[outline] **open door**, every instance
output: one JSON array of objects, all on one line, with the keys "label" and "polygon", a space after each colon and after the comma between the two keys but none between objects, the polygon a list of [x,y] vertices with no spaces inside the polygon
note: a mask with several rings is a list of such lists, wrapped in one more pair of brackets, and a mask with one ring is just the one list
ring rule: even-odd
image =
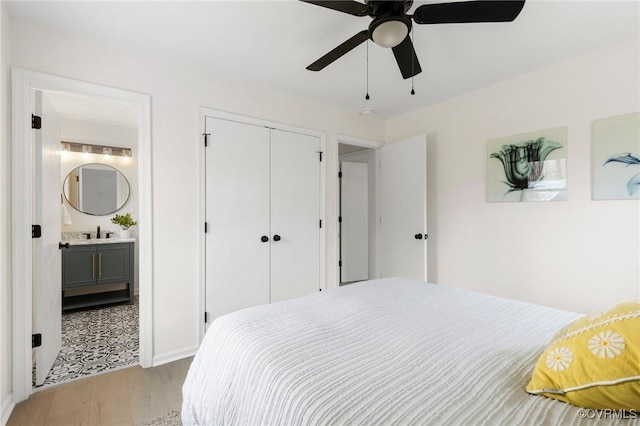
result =
[{"label": "open door", "polygon": [[379,253],[380,277],[403,277],[427,280],[427,177],[426,135],[419,135],[405,140],[381,147],[379,151],[380,157],[380,168],[378,194],[379,221],[380,225]]},{"label": "open door", "polygon": [[61,240],[61,196],[60,120],[57,113],[42,91],[36,91],[36,115],[42,118],[41,129],[34,131],[35,143],[34,148],[35,178],[34,223],[41,225],[41,238],[33,238],[34,270],[33,295],[33,334],[41,334],[41,345],[35,349],[36,376],[35,381],[36,387],[43,384],[61,348],[61,319],[62,305],[61,282],[61,253],[58,245]]}]

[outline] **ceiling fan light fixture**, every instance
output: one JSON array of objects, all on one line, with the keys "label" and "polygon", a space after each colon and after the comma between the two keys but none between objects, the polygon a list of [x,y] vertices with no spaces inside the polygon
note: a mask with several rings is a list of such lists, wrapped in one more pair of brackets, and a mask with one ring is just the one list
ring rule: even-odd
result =
[{"label": "ceiling fan light fixture", "polygon": [[393,19],[389,20],[381,20],[372,22],[370,30],[371,32],[371,39],[378,45],[385,48],[392,48],[400,44],[407,36],[409,31],[409,26],[402,20]]}]

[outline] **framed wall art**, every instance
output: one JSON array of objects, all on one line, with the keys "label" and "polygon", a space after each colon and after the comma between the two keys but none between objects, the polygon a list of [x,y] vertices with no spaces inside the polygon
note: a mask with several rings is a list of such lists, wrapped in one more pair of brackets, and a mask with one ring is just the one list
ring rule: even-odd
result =
[{"label": "framed wall art", "polygon": [[640,112],[593,121],[592,126],[593,150],[593,160],[592,199],[597,200],[620,200],[631,199],[636,200],[640,199]]},{"label": "framed wall art", "polygon": [[566,167],[567,143],[567,127],[558,127],[488,141],[487,189],[489,202],[563,201],[567,199]]}]

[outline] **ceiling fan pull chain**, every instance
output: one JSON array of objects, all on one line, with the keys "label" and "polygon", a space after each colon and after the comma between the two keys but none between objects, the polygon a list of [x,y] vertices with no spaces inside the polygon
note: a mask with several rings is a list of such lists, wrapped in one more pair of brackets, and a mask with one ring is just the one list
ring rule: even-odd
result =
[{"label": "ceiling fan pull chain", "polygon": [[369,41],[367,38],[366,47],[366,94],[365,99],[369,101],[370,97],[368,92],[369,84]]}]

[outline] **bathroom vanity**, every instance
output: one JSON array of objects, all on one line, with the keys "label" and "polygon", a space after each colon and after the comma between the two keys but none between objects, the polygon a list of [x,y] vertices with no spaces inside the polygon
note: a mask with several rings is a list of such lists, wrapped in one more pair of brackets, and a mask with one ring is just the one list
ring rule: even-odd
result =
[{"label": "bathroom vanity", "polygon": [[120,302],[134,303],[134,239],[105,239],[69,240],[69,247],[62,248],[62,310],[66,310],[106,304]]}]

